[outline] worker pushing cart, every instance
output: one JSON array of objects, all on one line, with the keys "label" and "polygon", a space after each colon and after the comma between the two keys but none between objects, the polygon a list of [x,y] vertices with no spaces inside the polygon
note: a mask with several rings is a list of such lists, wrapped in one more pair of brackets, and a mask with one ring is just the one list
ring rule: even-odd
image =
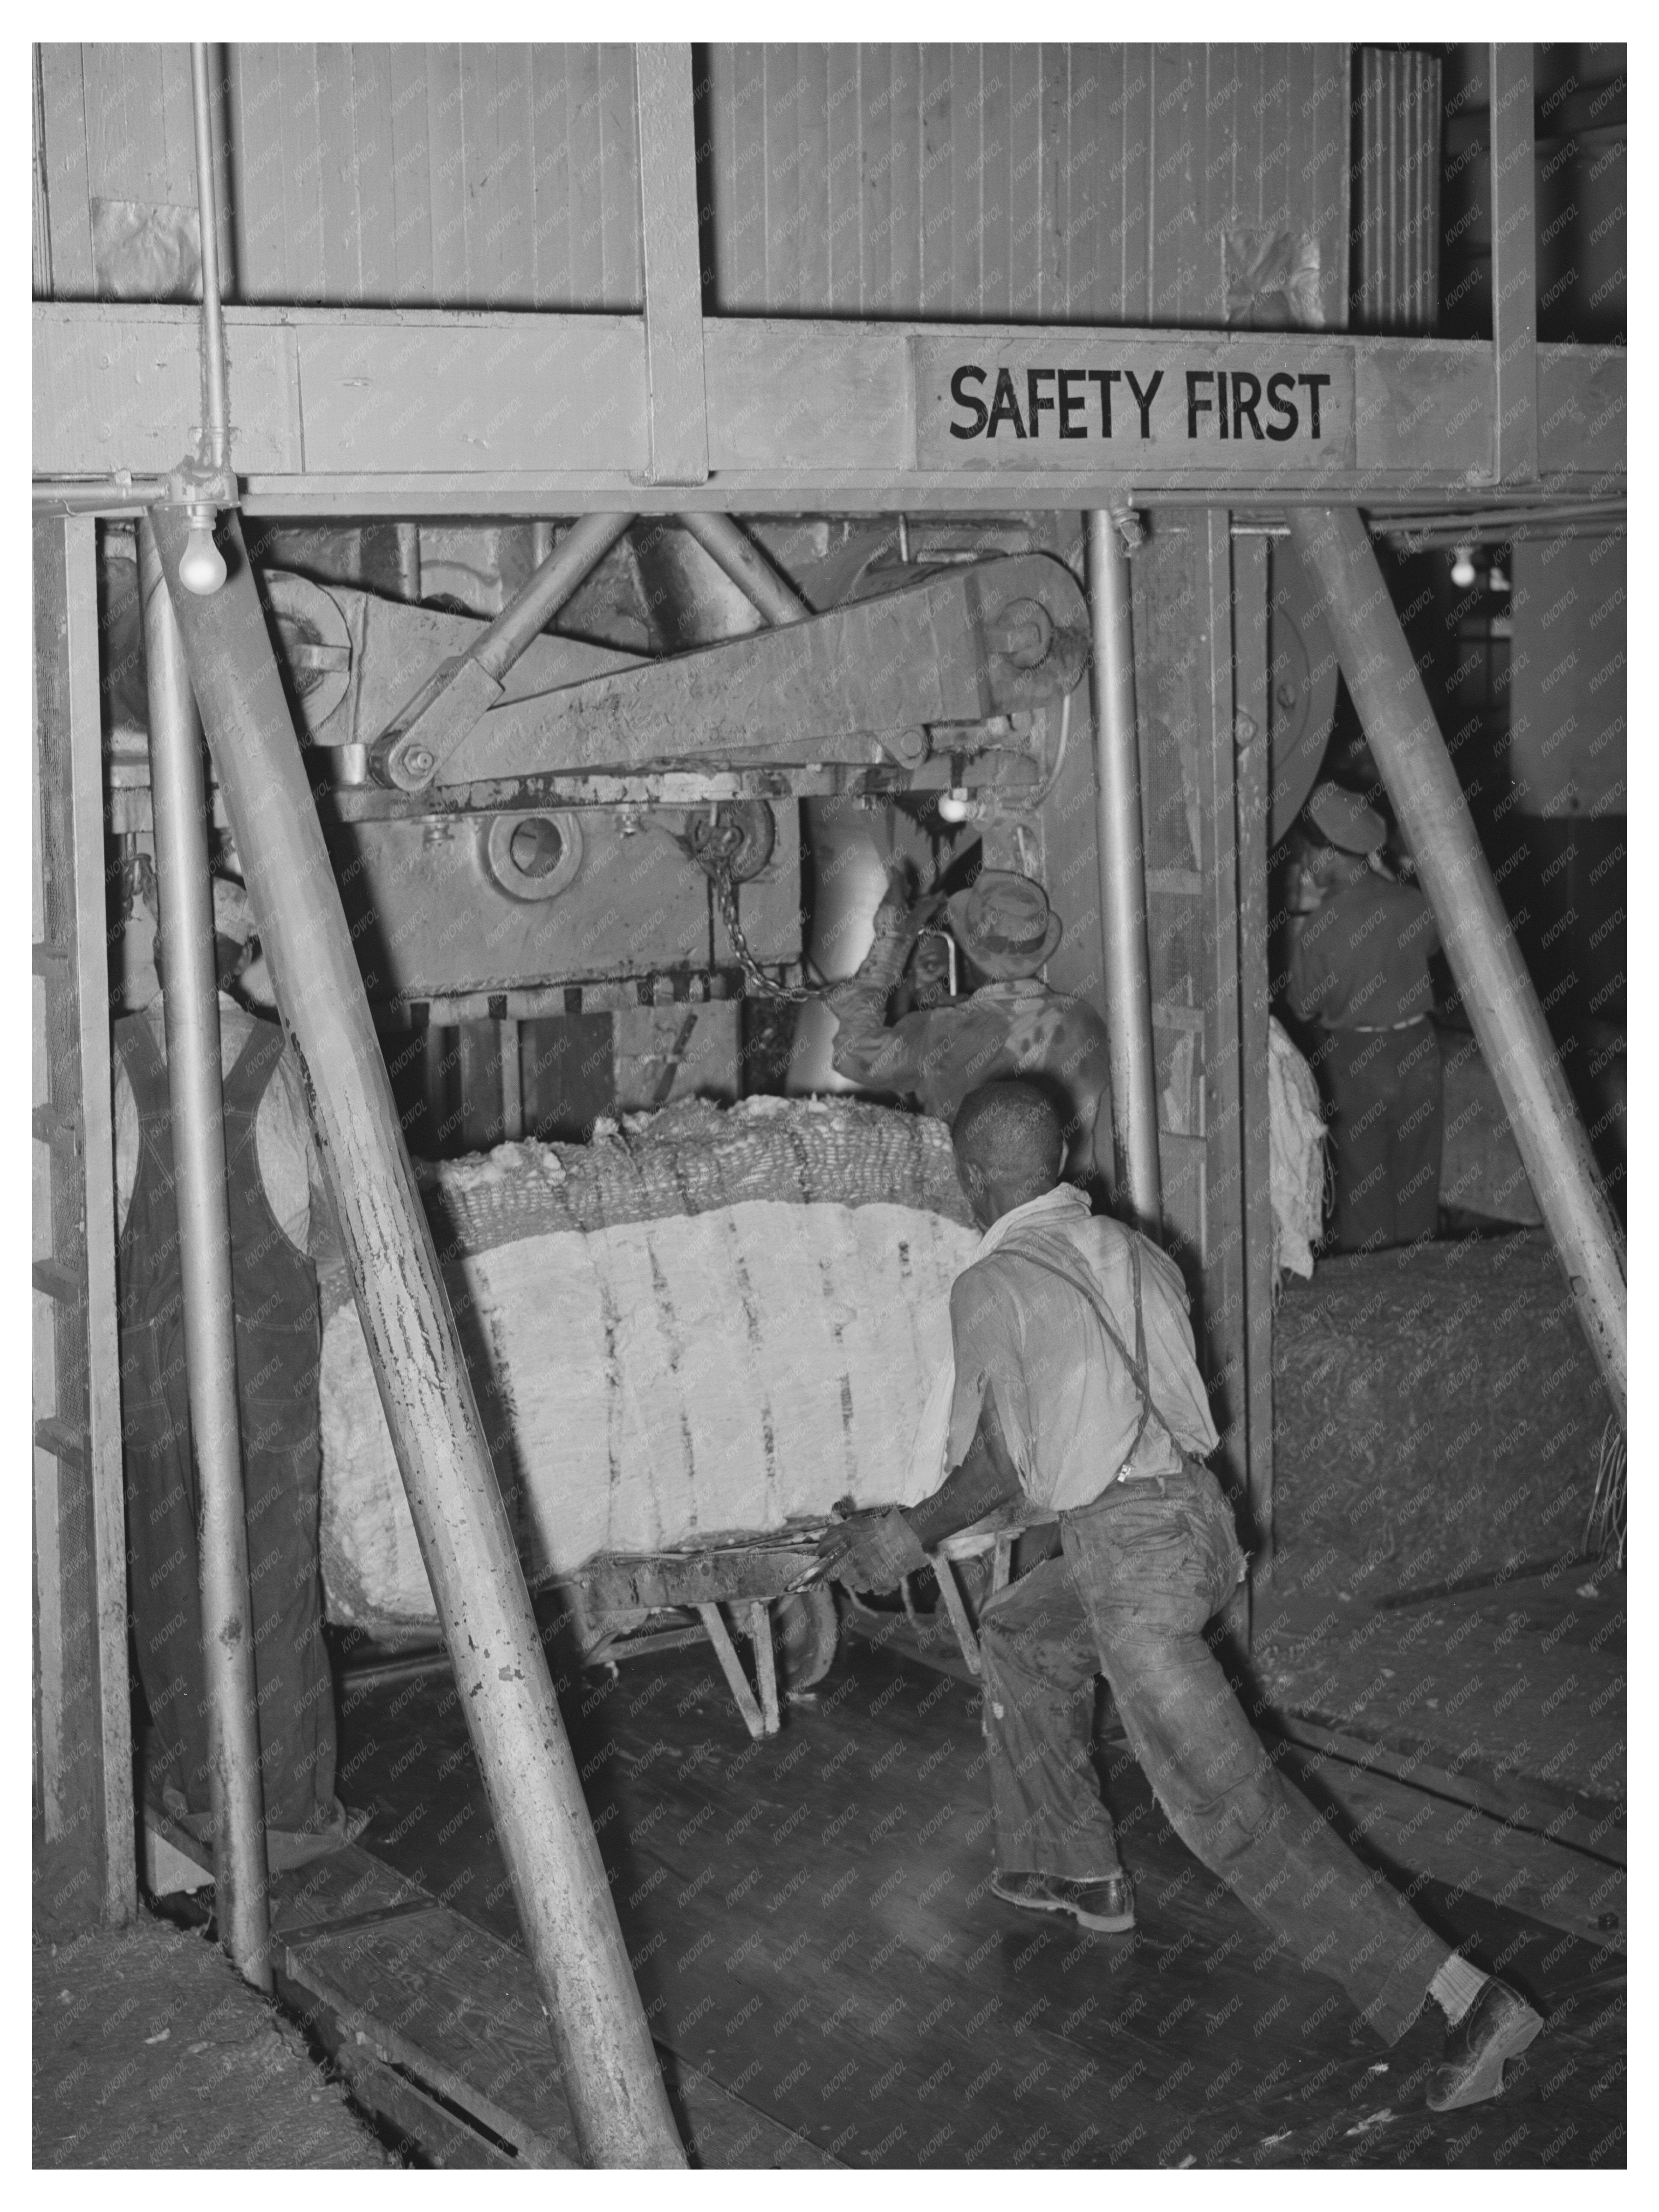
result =
[{"label": "worker pushing cart", "polygon": [[1090,1769],[1091,1679],[1103,1671],[1134,1752],[1176,1832],[1271,1930],[1278,1948],[1343,1986],[1360,2017],[1387,2045],[1398,2042],[1431,1996],[1446,2015],[1446,2046],[1427,2094],[1435,2111],[1472,2104],[1499,2094],[1505,2060],[1529,2046],[1543,2021],[1516,1992],[1451,1954],[1383,1877],[1367,1869],[1265,1755],[1202,1632],[1246,1572],[1230,1511],[1204,1455],[1216,1445],[1179,1273],[1151,1241],[1109,1218],[1091,1217],[1085,1195],[1061,1181],[1063,1127],[1043,1094],[1018,1080],[981,1087],[965,1100],[952,1127],[958,1170],[985,1239],[951,1294],[954,1370],[945,1482],[918,1505],[868,1510],[824,1536],[820,1551],[829,1570],[864,1589],[890,1590],[944,1539],[1019,1495],[1059,1516],[1064,1551],[1002,1591],[983,1613],[984,1719],[996,1833],[995,1893],[1023,1910],[1064,1913],[1107,1933],[1133,1927],[1133,1889]]}]

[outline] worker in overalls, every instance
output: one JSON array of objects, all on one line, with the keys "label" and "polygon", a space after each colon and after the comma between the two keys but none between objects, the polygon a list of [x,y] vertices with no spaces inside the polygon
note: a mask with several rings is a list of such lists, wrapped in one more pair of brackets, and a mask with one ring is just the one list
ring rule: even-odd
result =
[{"label": "worker in overalls", "polygon": [[1389,875],[1378,859],[1388,836],[1385,822],[1358,795],[1330,781],[1318,787],[1308,805],[1299,866],[1291,890],[1286,997],[1294,1013],[1322,1032],[1306,1051],[1327,1098],[1334,1146],[1334,1205],[1327,1243],[1338,1252],[1369,1251],[1433,1237],[1437,1231],[1443,1122],[1443,1073],[1437,1034],[1430,1018],[1436,990],[1427,963],[1440,945],[1434,913],[1425,894]]},{"label": "worker in overalls", "polygon": [[[1081,1182],[1098,1175],[1109,1189],[1113,1164],[1107,1032],[1103,1019],[1086,1002],[1050,990],[1039,974],[1059,945],[1063,928],[1040,884],[1010,872],[985,871],[968,890],[911,903],[896,872],[875,913],[873,945],[855,975],[830,995],[839,1025],[832,1054],[836,1072],[869,1088],[915,1097],[924,1112],[950,1122],[969,1091],[1000,1078],[1020,1076],[1043,1087],[1059,1111],[1066,1138],[1066,1175]],[[940,987],[948,929],[972,988],[953,999]],[[889,1004],[908,964],[915,1009],[889,1023]]]},{"label": "worker in overalls", "polygon": [[1428,2087],[1433,2110],[1470,2105],[1499,2093],[1505,2059],[1528,2048],[1543,2023],[1519,1994],[1448,1950],[1384,1878],[1367,1869],[1267,1757],[1203,1632],[1245,1575],[1230,1510],[1205,1458],[1217,1443],[1178,1269],[1155,1244],[1109,1217],[1091,1216],[1085,1194],[1062,1181],[1063,1134],[1053,1107],[1033,1086],[1008,1081],[972,1092],[952,1128],[958,1172],[985,1238],[951,1292],[954,1370],[945,1480],[917,1505],[862,1512],[827,1534],[819,1548],[826,1570],[861,1588],[890,1590],[943,1539],[1016,1498],[1060,1516],[1063,1552],[1006,1587],[982,1613],[983,1717],[995,1832],[994,1893],[1021,1910],[1063,1914],[1109,1934],[1133,1927],[1133,1894],[1090,1763],[1094,1675],[1104,1672],[1133,1752],[1177,1835],[1268,1929],[1279,1950],[1341,1985],[1366,2026],[1392,2045],[1432,1997],[1447,2018],[1445,2053]]},{"label": "worker in overalls", "polygon": [[[278,1026],[247,1014],[227,988],[247,958],[252,921],[242,886],[220,879],[213,886],[228,1187],[253,1662],[269,1864],[274,1872],[340,1847],[363,1826],[336,1798],[334,1696],[324,1638],[319,1552],[320,1332],[313,1252],[333,1237],[297,1070]],[[204,1840],[211,1834],[208,1713],[199,1589],[199,1491],[191,1443],[162,1001],[116,1023],[114,1089],[118,1297],[131,1627],[149,1718],[144,1783],[150,1801]]]}]

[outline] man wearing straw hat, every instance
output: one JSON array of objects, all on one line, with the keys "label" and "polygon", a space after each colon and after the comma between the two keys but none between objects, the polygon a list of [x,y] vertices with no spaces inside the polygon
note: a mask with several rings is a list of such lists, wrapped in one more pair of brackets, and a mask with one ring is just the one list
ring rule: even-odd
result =
[{"label": "man wearing straw hat", "polygon": [[[1060,995],[1040,979],[1060,940],[1063,928],[1040,884],[1010,872],[983,871],[970,889],[910,904],[896,875],[876,912],[874,943],[857,974],[831,1000],[839,1024],[832,1062],[837,1073],[872,1089],[915,1096],[924,1112],[950,1122],[969,1091],[992,1081],[1018,1076],[1043,1090],[1060,1115],[1066,1145],[1066,1173],[1081,1182],[1097,1174],[1110,1182],[1112,1158],[1107,1031],[1100,1016],[1083,1000]],[[980,982],[964,996],[941,997],[927,983],[917,991],[918,1008],[888,1024],[888,1002],[911,957],[943,934],[941,921]]]},{"label": "man wearing straw hat", "polygon": [[[246,1012],[228,988],[249,963],[253,922],[243,886],[222,878],[214,883],[214,913],[245,1506],[268,1863],[274,1872],[339,1848],[363,1826],[335,1796],[335,1711],[323,1626],[319,1560],[319,1302],[313,1255],[333,1239],[299,1074],[279,1027]],[[132,1632],[151,1725],[145,1749],[145,1790],[160,1808],[204,1840],[210,1833],[208,1717],[203,1663],[198,1539],[199,1502],[185,1369],[182,1297],[162,1000],[115,1024],[114,1130],[124,1435]]]}]

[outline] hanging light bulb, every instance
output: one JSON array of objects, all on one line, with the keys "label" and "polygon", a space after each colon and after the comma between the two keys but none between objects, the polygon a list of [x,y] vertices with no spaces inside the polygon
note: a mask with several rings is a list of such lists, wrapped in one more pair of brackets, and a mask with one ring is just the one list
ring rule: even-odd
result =
[{"label": "hanging light bulb", "polygon": [[191,505],[186,510],[190,526],[186,544],[179,562],[179,580],[194,596],[212,597],[224,584],[228,571],[215,541],[213,532],[217,512],[211,505]]},{"label": "hanging light bulb", "polygon": [[953,787],[940,795],[937,803],[937,811],[941,820],[952,824],[963,823],[970,819],[974,805],[965,787]]},{"label": "hanging light bulb", "polygon": [[1467,589],[1474,584],[1476,573],[1473,556],[1474,549],[1468,545],[1458,545],[1455,550],[1451,570],[1451,581],[1458,589]]}]

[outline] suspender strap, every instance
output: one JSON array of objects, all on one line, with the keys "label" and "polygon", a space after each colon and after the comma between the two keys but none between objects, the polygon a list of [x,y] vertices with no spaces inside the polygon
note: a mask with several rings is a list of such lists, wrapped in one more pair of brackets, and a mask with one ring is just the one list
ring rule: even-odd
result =
[{"label": "suspender strap", "polygon": [[1134,1436],[1121,1464],[1126,1468],[1131,1464],[1150,1420],[1155,1419],[1180,1454],[1185,1451],[1152,1400],[1145,1340],[1141,1261],[1138,1239],[1132,1239],[1130,1249],[1135,1327],[1135,1350],[1130,1354],[1097,1284],[1085,1270],[1075,1272],[1032,1249],[1030,1244],[1017,1237],[1010,1239],[1001,1249],[1065,1282],[1083,1296],[1092,1310],[1108,1339],[1133,1376],[1140,1398],[1141,1412]]}]

